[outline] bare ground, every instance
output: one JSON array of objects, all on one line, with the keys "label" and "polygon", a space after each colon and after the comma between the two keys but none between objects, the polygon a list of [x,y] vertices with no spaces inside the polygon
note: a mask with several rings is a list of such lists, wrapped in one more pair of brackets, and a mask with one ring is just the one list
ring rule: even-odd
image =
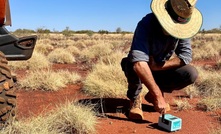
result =
[{"label": "bare ground", "polygon": [[[97,130],[98,134],[129,134],[133,133],[142,134],[164,134],[168,132],[158,127],[157,123],[159,118],[160,114],[155,112],[153,106],[146,102],[143,98],[143,108],[145,120],[141,122],[135,122],[127,119],[127,115],[128,111],[129,103],[128,99],[122,98],[103,98],[102,100],[99,98],[94,98],[84,95],[81,91],[82,85],[83,84],[79,83],[74,85],[70,85],[56,92],[34,91],[26,91],[20,88],[17,93],[17,118],[19,119],[26,118],[39,115],[53,109],[66,101],[70,101],[75,100],[82,102],[89,100],[93,103],[97,103],[104,102],[100,105],[104,107],[97,110],[101,113],[98,120]],[[210,134],[211,130],[215,128],[220,127],[220,119],[221,110],[213,112],[206,112],[196,108],[196,105],[200,98],[189,99],[181,89],[180,91],[176,91],[171,94],[165,94],[165,97],[171,106],[171,111],[167,112],[182,119],[182,129],[174,133],[181,134]],[[56,64],[52,67],[55,69],[61,69],[65,68],[71,71],[76,71],[84,77],[87,75],[86,69],[81,66],[77,65],[72,65]],[[187,99],[193,108],[188,110],[178,111],[174,104],[173,99]],[[24,71],[18,71],[17,74],[18,79],[24,76]]]}]

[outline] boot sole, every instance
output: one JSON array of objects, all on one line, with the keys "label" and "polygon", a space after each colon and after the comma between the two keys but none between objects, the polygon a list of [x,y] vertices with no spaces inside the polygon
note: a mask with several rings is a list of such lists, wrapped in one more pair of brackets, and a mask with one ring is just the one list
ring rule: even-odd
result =
[{"label": "boot sole", "polygon": [[143,120],[144,119],[142,115],[134,113],[129,113],[129,114],[128,118],[132,120]]}]

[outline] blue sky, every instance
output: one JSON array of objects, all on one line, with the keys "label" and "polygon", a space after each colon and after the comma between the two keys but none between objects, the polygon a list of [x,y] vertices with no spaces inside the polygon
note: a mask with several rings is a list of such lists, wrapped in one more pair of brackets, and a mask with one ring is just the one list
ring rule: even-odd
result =
[{"label": "blue sky", "polygon": [[[10,1],[12,20],[12,27],[6,27],[11,31],[21,28],[36,30],[38,28],[45,28],[47,29],[61,31],[68,27],[72,30],[76,31],[79,30],[91,30],[95,31],[102,30],[115,31],[119,27],[125,31],[129,31],[133,32],[138,22],[142,17],[151,12],[150,6],[151,0],[8,0]],[[221,0],[198,0],[197,4],[197,8],[202,12],[204,19],[202,28],[207,30],[214,28],[219,28],[221,25]]]}]

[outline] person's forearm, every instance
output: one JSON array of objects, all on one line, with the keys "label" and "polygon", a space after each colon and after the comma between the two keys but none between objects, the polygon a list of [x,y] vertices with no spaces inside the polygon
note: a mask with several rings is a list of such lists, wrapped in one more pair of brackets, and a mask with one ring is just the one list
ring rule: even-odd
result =
[{"label": "person's forearm", "polygon": [[134,69],[137,74],[143,83],[148,89],[153,96],[158,97],[162,97],[162,94],[159,88],[154,79],[151,71],[148,64],[146,63],[148,62],[138,62],[134,63]]},{"label": "person's forearm", "polygon": [[151,95],[153,102],[152,102],[156,111],[162,114],[163,113],[167,112],[166,111],[167,106],[168,106],[159,87],[158,86],[155,81],[151,71],[147,62],[137,62],[135,63],[134,64],[134,69],[137,74],[143,83],[148,89]]},{"label": "person's forearm", "polygon": [[150,61],[149,65],[152,71],[169,70],[167,69],[170,69],[177,68],[181,66],[185,65],[185,63],[180,58],[176,57],[173,58],[167,61],[162,65],[160,65],[156,64],[154,60],[153,59],[149,59],[153,61]]},{"label": "person's forearm", "polygon": [[165,63],[163,67],[162,65],[162,69],[165,70],[175,68],[177,68],[186,64],[182,61],[184,60],[179,59],[181,58],[175,57],[171,59],[166,62]]}]

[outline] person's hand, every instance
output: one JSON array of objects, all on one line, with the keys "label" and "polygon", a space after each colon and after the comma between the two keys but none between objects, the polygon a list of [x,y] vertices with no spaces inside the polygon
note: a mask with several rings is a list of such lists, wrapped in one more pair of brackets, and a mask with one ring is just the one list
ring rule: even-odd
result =
[{"label": "person's hand", "polygon": [[164,97],[161,96],[161,97],[156,98],[155,102],[154,100],[154,106],[155,110],[161,114],[165,114],[166,112],[170,110],[170,107],[168,103],[166,103]]}]

